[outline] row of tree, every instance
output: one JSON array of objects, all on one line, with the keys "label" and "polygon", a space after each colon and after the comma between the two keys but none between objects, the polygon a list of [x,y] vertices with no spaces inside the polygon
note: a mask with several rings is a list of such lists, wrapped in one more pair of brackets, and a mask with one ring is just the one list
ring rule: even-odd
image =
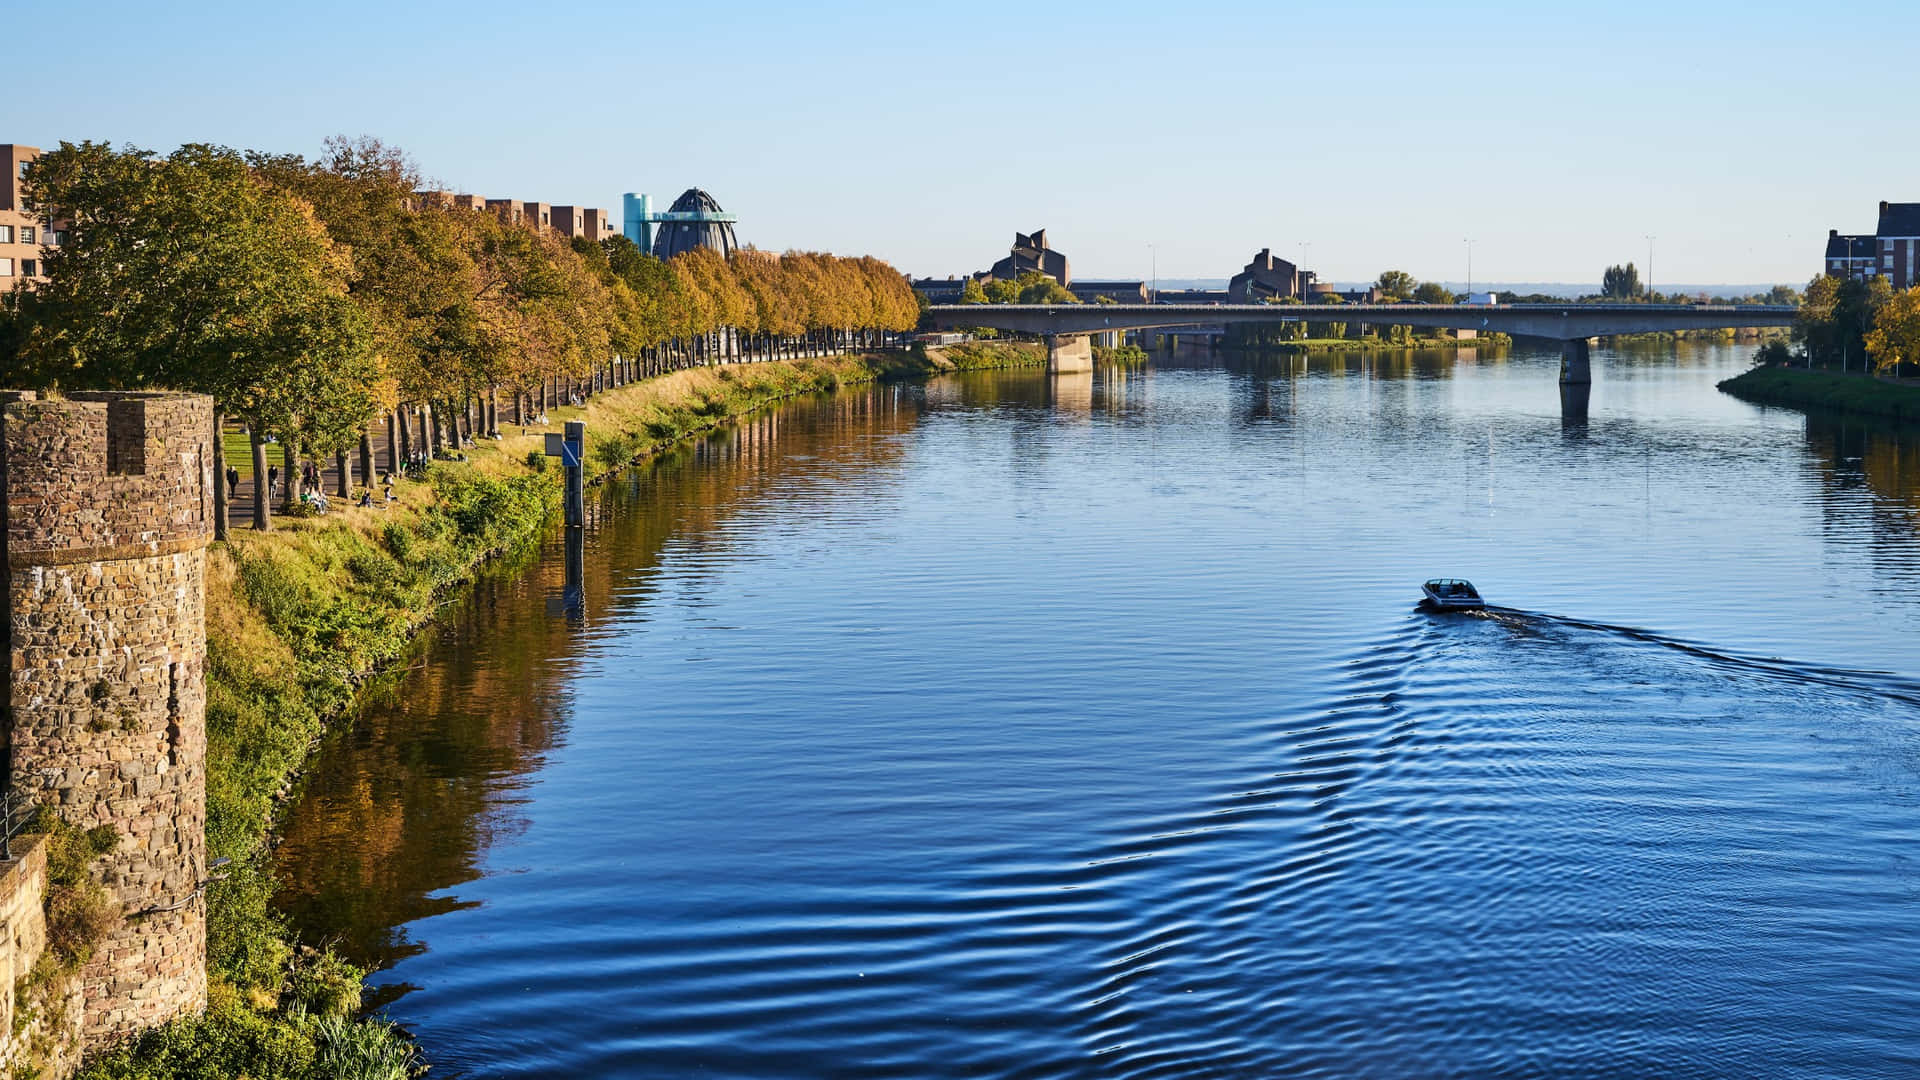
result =
[{"label": "row of tree", "polygon": [[[1920,364],[1920,286],[1896,292],[1885,277],[1847,278],[1823,275],[1810,281],[1792,336],[1802,347],[1802,358],[1807,365],[1865,370],[1870,366],[1883,373],[1896,373],[1905,365]],[[1783,362],[1788,358],[1784,348],[1763,351],[1760,359]]]},{"label": "row of tree", "polygon": [[[382,411],[409,458],[454,447],[463,433],[495,431],[503,393],[515,419],[564,399],[679,367],[841,349],[912,329],[920,307],[905,278],[878,259],[740,251],[730,259],[703,248],[663,263],[621,236],[595,243],[421,197],[419,171],[404,154],[375,140],[335,138],[318,160],[191,144],[166,156],[90,142],[63,144],[30,165],[23,189],[29,213],[64,225],[65,244],[47,251],[43,285],[7,294],[0,334],[0,360],[29,385],[113,389],[164,387],[209,393],[221,415],[243,420],[255,444],[255,475],[264,475],[263,439],[276,436],[294,456],[336,457],[345,484],[346,456],[357,442],[363,483],[372,480],[368,424]],[[255,484],[254,525],[269,525],[264,485]],[[216,482],[216,527],[226,533],[226,491]]]}]

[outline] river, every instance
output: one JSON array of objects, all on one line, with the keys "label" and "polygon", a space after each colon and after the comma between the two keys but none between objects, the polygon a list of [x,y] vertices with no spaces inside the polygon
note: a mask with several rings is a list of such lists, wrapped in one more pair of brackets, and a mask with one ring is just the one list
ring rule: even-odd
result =
[{"label": "river", "polygon": [[[1072,378],[1012,371],[851,390],[763,414],[591,492],[583,601],[569,612],[557,540],[531,565],[492,572],[422,643],[410,666],[316,757],[279,852],[280,902],[306,936],[380,968],[377,996],[447,1077],[1439,1077],[1443,1076],[1890,1077],[1920,1074],[1920,683],[1920,435],[1743,404],[1714,390],[1752,348],[1681,343],[1596,352],[1589,418],[1562,419],[1556,351],[1178,360]],[[1477,617],[1415,611],[1420,580],[1470,577],[1500,609]]]}]

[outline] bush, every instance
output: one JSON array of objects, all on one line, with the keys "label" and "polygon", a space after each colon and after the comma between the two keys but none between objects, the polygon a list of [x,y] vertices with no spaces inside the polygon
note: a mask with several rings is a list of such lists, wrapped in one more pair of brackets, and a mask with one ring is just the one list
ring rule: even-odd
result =
[{"label": "bush", "polygon": [[635,440],[625,435],[612,435],[595,439],[593,454],[596,462],[606,470],[613,470],[630,463],[638,454],[639,448]]},{"label": "bush", "polygon": [[96,859],[118,847],[119,835],[111,824],[85,829],[65,821],[49,806],[39,806],[24,831],[47,836],[47,884],[43,898],[49,951],[61,971],[72,971],[90,960],[94,948],[116,922],[119,914],[103,888],[93,881],[89,869]]},{"label": "bush", "polygon": [[361,1005],[363,972],[356,966],[344,960],[331,950],[321,951],[302,949],[302,962],[296,965],[289,976],[286,996],[290,1006],[320,1018],[346,1017],[358,1012]]},{"label": "bush", "polygon": [[547,467],[547,455],[541,450],[529,450],[526,455],[525,462],[528,468],[536,473],[544,472]]},{"label": "bush", "polygon": [[392,556],[402,564],[408,563],[414,549],[414,535],[397,521],[389,521],[384,526],[382,532],[382,542]]}]

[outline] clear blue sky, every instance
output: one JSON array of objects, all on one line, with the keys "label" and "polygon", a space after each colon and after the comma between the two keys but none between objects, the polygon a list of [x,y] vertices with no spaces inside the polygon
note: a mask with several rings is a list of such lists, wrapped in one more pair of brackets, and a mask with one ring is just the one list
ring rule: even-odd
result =
[{"label": "clear blue sky", "polygon": [[1423,278],[1462,279],[1470,237],[1477,280],[1595,281],[1607,262],[1646,259],[1646,234],[1656,235],[1655,279],[1670,282],[1803,281],[1815,272],[1827,229],[1871,231],[1878,200],[1920,201],[1920,7],[1907,3],[1732,2],[1253,4],[910,3],[498,4],[485,2],[165,5],[69,0],[51,53],[16,53],[16,86],[0,102],[0,139],[44,146],[90,137],[165,151],[186,140],[313,154],[326,134],[373,134],[410,150],[429,174],[465,191],[613,208],[628,189],[667,198],[698,184],[741,217],[740,237],[759,246],[877,254],[918,275],[974,271],[1004,253],[1013,231],[1045,227],[1081,276],[1147,276],[1153,244],[1161,277],[1226,277],[1263,245],[1343,281],[1399,266]]}]

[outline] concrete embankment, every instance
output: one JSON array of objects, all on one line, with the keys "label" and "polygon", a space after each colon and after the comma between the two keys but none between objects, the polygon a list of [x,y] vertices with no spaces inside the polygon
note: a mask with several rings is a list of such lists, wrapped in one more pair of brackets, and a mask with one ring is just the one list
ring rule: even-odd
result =
[{"label": "concrete embankment", "polygon": [[1781,367],[1759,367],[1717,384],[1719,389],[1740,399],[1758,404],[1804,409],[1820,409],[1874,416],[1899,421],[1920,422],[1920,386],[1858,374],[1841,374],[1819,369],[1812,370]]}]

